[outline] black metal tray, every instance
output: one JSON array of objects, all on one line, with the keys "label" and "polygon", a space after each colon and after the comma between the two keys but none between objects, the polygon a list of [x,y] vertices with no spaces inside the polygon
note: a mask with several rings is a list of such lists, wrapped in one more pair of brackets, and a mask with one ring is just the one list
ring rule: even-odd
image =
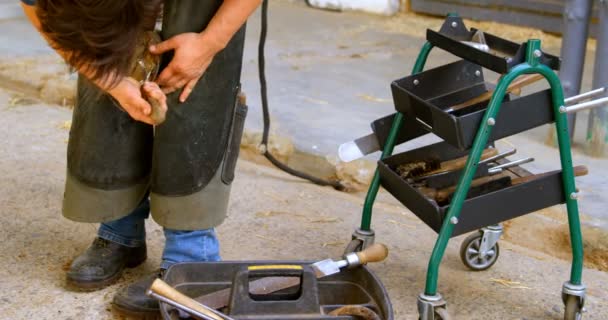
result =
[{"label": "black metal tray", "polygon": [[[407,117],[413,118],[429,131],[437,135],[454,146],[462,150],[469,149],[472,145],[487,106],[486,102],[455,111],[451,113],[446,111],[449,107],[472,99],[489,90],[493,86],[484,81],[483,73],[481,67],[465,60],[461,60],[394,81],[391,85],[393,98],[396,110],[403,113]],[[554,121],[552,109],[550,89],[549,89],[513,99],[507,95],[501,106],[490,140],[492,141],[518,133]]]},{"label": "black metal tray", "polygon": [[[426,37],[428,42],[434,46],[442,49],[464,59],[501,74],[507,73],[510,69],[519,64],[525,62],[525,56],[528,43],[518,44],[488,33],[483,32],[486,44],[489,48],[489,53],[462,42],[463,41],[473,41],[474,35],[479,30],[472,28],[468,31],[460,17],[447,17],[439,33],[428,28]],[[540,58],[540,63],[544,64],[554,70],[559,70],[560,66],[560,58],[543,52]]]},{"label": "black metal tray", "polygon": [[[455,227],[452,236],[457,236],[487,226],[495,224],[538,210],[565,202],[562,186],[561,171],[555,171],[533,180],[465,200],[458,223]],[[430,227],[434,231],[439,232],[450,205],[440,206],[434,201],[424,196],[419,190],[408,183],[394,171],[397,166],[404,163],[423,160],[433,157],[444,160],[452,159],[467,155],[467,153],[457,149],[444,142],[434,144],[392,156],[380,161],[378,165],[382,186]],[[511,172],[521,172],[516,166]]]},{"label": "black metal tray", "polygon": [[[335,275],[318,279],[310,275],[305,266],[313,262],[297,261],[227,261],[223,262],[187,263],[176,264],[167,270],[164,279],[167,283],[188,296],[194,297],[231,287],[231,302],[227,309],[222,311],[235,319],[241,320],[248,319],[265,320],[269,319],[278,320],[352,320],[351,316],[332,316],[326,315],[331,311],[345,305],[363,305],[373,310],[384,320],[393,320],[393,313],[391,304],[385,288],[376,275],[371,272],[367,267],[363,267],[345,270]],[[243,288],[248,288],[246,279],[250,279],[246,272],[248,266],[297,265],[305,267],[301,279],[301,287],[296,291],[296,295],[284,300],[294,292],[287,294],[268,295],[264,298],[254,297],[243,292]],[[176,312],[171,312],[172,308],[161,302],[161,315],[164,320],[175,320],[179,319]],[[274,274],[268,276],[278,276]]]}]

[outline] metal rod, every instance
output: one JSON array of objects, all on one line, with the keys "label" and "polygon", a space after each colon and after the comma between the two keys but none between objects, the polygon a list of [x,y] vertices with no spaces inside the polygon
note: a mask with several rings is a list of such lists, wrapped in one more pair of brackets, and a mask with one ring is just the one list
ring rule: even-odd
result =
[{"label": "metal rod", "polygon": [[479,164],[483,164],[487,163],[500,159],[504,158],[511,155],[515,154],[517,151],[516,149],[512,149],[512,150],[504,152],[488,158],[479,162]]},{"label": "metal rod", "polygon": [[565,110],[561,113],[565,113],[569,114],[578,112],[584,110],[600,107],[604,106],[608,106],[608,97],[604,97],[606,98],[602,98],[570,106],[561,108],[560,111]]},{"label": "metal rod", "polygon": [[490,174],[494,174],[502,172],[505,169],[509,168],[534,161],[534,157],[528,157],[530,158],[526,158],[517,160],[499,165],[488,169],[488,173]]},{"label": "metal rod", "polygon": [[606,91],[606,87],[601,87],[603,88],[600,88],[583,93],[582,93],[578,95],[567,98],[564,100],[566,105],[571,105],[571,104],[586,100],[598,96]]}]

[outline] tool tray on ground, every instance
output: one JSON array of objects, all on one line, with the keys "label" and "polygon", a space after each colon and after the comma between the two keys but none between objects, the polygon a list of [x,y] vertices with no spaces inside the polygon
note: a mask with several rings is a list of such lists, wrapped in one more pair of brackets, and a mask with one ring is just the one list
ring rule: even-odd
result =
[{"label": "tool tray on ground", "polygon": [[[231,288],[230,301],[229,306],[221,311],[235,319],[253,319],[294,320],[298,319],[317,320],[355,320],[350,316],[332,316],[328,315],[332,310],[349,305],[359,305],[369,308],[378,314],[382,320],[393,320],[392,308],[386,291],[379,279],[365,266],[346,270],[334,275],[317,279],[309,266],[313,262],[273,261],[227,261],[223,262],[187,263],[177,264],[168,269],[163,280],[179,291],[193,298],[227,288]],[[264,295],[249,293],[249,282],[263,277],[300,277],[299,286]],[[161,303],[161,313],[164,320],[180,319],[176,310],[167,304]],[[302,270],[275,269],[273,265],[292,265],[303,266]],[[250,266],[265,266],[254,271],[250,270]]]},{"label": "tool tray on ground", "polygon": [[[477,64],[495,72],[503,74],[508,72],[510,69],[519,64],[525,62],[527,43],[519,44],[491,34],[483,32],[484,44],[489,48],[488,52],[472,46],[465,42],[474,43],[479,41],[474,38],[479,31],[473,27],[468,31],[459,17],[447,17],[446,21],[443,25],[439,32],[427,28],[426,40],[434,46],[451,53],[463,59]],[[555,70],[559,70],[560,66],[560,61],[559,57],[545,53],[540,57],[540,63],[544,64]]]},{"label": "tool tray on ground", "polygon": [[[419,126],[433,133],[461,150],[469,149],[472,145],[489,101],[481,102],[449,113],[449,108],[474,98],[490,90],[492,85],[484,81],[483,72],[480,66],[464,60],[461,60],[394,81],[391,86],[396,110],[403,113],[406,119],[415,119]],[[550,89],[519,97],[513,98],[505,97],[497,120],[489,140],[492,141],[534,128],[541,125],[553,122],[554,118],[552,110]],[[404,127],[403,131],[410,131],[411,125]]]},{"label": "tool tray on ground", "polygon": [[[499,190],[472,197],[465,200],[458,222],[455,226],[452,237],[459,235],[520,216],[528,213],[565,202],[560,169],[522,183],[505,187]],[[435,201],[426,196],[410,182],[402,178],[395,169],[401,164],[427,160],[432,157],[445,161],[468,155],[467,151],[462,151],[445,142],[435,144],[412,150],[392,156],[380,161],[378,165],[382,186],[430,227],[435,231],[439,233],[450,204],[441,206]],[[514,167],[507,170],[515,177],[529,175],[530,173],[519,167]],[[456,174],[452,185],[456,184],[460,175]]]}]

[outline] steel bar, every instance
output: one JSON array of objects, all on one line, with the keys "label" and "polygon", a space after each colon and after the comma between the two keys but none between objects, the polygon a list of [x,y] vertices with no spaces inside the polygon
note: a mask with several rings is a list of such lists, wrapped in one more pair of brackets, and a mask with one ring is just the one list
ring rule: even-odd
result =
[{"label": "steel bar", "polygon": [[488,171],[489,174],[494,174],[502,172],[505,169],[509,168],[523,164],[529,163],[534,161],[534,158],[530,157],[529,158],[525,158],[502,164],[489,168]]},{"label": "steel bar", "polygon": [[[568,97],[576,95],[580,92],[585,59],[589,24],[593,2],[592,0],[567,0],[565,6],[563,15],[564,25],[561,53],[562,62],[559,75],[561,80],[565,96]],[[574,136],[576,115],[572,115],[568,117],[568,125],[570,133],[570,138]]]},{"label": "steel bar", "polygon": [[564,100],[566,105],[568,105],[596,97],[605,92],[606,92],[606,87],[603,87],[574,96],[567,98]]},{"label": "steel bar", "polygon": [[585,102],[567,107],[560,108],[560,112],[565,113],[571,114],[574,113],[584,110],[591,109],[599,107],[608,106],[608,97],[598,99],[594,100]]}]

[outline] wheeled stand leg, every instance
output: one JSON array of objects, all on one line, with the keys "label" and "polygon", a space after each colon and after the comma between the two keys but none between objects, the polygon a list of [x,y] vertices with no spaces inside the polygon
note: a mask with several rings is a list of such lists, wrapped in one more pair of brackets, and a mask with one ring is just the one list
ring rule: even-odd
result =
[{"label": "wheeled stand leg", "polygon": [[564,303],[565,307],[565,311],[564,320],[581,320],[583,314],[587,310],[584,308],[586,289],[585,285],[576,285],[569,282],[565,282],[562,289],[562,299]]},{"label": "wheeled stand leg", "polygon": [[447,311],[447,304],[440,294],[437,294],[432,296],[428,296],[424,294],[420,294],[418,297],[417,308],[418,306],[419,318],[421,320],[447,320],[451,319]]},{"label": "wheeled stand leg", "polygon": [[[352,239],[345,249],[345,253],[359,251],[372,244],[374,240],[374,232],[371,228],[371,222],[373,205],[380,187],[380,176],[377,168],[367,193],[362,214],[362,219],[360,228],[354,231]],[[398,111],[395,116],[388,136],[385,142],[381,157],[383,159],[392,155],[398,134],[401,129],[404,115]],[[418,56],[412,72],[414,74],[421,72],[423,69],[429,54],[433,46],[427,42],[423,46]]]},{"label": "wheeled stand leg", "polygon": [[460,254],[462,262],[470,269],[474,271],[481,271],[486,270],[493,266],[498,259],[500,252],[498,242],[503,232],[503,227],[501,223],[483,228],[477,232],[470,235],[461,244]]}]

